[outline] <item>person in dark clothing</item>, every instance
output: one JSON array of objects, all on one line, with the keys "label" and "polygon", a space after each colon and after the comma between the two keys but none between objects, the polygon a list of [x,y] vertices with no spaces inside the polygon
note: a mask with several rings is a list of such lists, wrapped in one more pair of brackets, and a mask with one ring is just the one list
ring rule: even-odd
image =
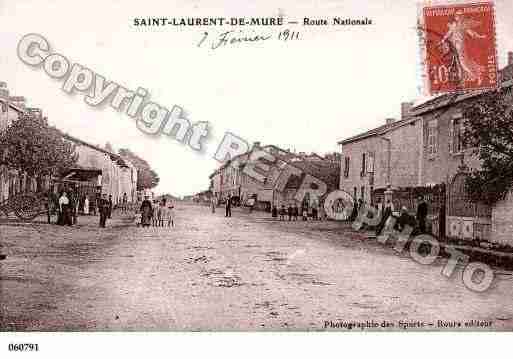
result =
[{"label": "person in dark clothing", "polygon": [[98,202],[98,207],[100,215],[100,227],[105,229],[106,225],[106,221],[108,217],[109,213],[110,204],[106,194],[103,194],[101,199]]},{"label": "person in dark clothing", "polygon": [[397,221],[395,225],[395,228],[400,231],[402,231],[406,226],[410,226],[411,228],[415,229],[417,224],[415,218],[407,212],[409,211],[407,209],[404,205],[401,210],[401,214]]},{"label": "person in dark clothing", "polygon": [[299,209],[297,204],[295,204],[293,210],[294,221],[297,221],[298,219],[299,213]]},{"label": "person in dark clothing", "polygon": [[153,211],[153,207],[151,201],[149,200],[149,196],[145,196],[145,198],[142,202],[140,209],[141,215],[141,226],[144,227],[149,227],[151,223],[151,219]]},{"label": "person in dark clothing", "polygon": [[292,221],[293,213],[293,208],[291,204],[290,203],[287,209],[288,219],[290,221]]},{"label": "person in dark clothing", "polygon": [[276,206],[274,205],[273,204],[272,211],[272,216],[273,218],[277,218],[278,216],[278,211]]},{"label": "person in dark clothing", "polygon": [[231,201],[231,197],[229,196],[226,201],[225,206],[225,217],[231,217],[231,205],[232,205]]},{"label": "person in dark clothing", "polygon": [[376,236],[380,235],[388,219],[393,213],[394,208],[392,203],[389,198],[383,209],[380,222],[377,227],[376,230]]},{"label": "person in dark clothing", "polygon": [[111,218],[113,206],[112,195],[109,195],[108,200],[109,205],[108,210],[108,216],[109,220]]},{"label": "person in dark clothing", "polygon": [[286,210],[285,205],[282,205],[280,211],[280,220],[285,220],[286,212]]},{"label": "person in dark clothing", "polygon": [[419,226],[419,230],[421,234],[426,232],[426,220],[428,212],[428,206],[423,197],[424,196],[419,196],[419,201],[417,209],[417,213],[416,218]]}]

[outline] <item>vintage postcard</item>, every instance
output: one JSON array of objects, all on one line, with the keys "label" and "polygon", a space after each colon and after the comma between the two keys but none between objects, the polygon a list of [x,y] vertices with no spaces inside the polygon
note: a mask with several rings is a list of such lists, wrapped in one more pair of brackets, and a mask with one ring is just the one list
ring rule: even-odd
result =
[{"label": "vintage postcard", "polygon": [[[490,332],[513,331],[513,3],[509,0],[444,1],[378,0],[369,1],[305,0],[269,2],[180,0],[136,2],[0,0],[1,46],[0,75],[0,329],[5,336],[28,332],[260,332],[264,331],[335,332]],[[2,349],[9,353],[41,350],[41,342],[12,340]]]}]

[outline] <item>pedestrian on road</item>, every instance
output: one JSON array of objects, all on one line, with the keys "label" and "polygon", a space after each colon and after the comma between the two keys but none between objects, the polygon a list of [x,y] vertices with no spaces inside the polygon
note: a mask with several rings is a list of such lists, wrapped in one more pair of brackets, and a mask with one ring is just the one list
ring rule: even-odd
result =
[{"label": "pedestrian on road", "polygon": [[287,207],[288,220],[291,221],[293,216],[293,209],[292,204],[289,204],[288,209]]},{"label": "pedestrian on road", "polygon": [[109,212],[110,204],[106,194],[104,193],[100,199],[98,203],[98,207],[100,215],[100,227],[105,229],[106,225],[106,221],[109,215]]},{"label": "pedestrian on road", "polygon": [[225,207],[225,217],[231,217],[231,196],[228,196],[226,200]]},{"label": "pedestrian on road", "polygon": [[164,197],[158,207],[157,215],[158,221],[158,225],[159,227],[163,227],[164,225],[164,221],[167,214],[166,200]]},{"label": "pedestrian on road", "polygon": [[126,212],[128,208],[127,207],[127,194],[126,191],[123,195],[122,202],[122,211],[125,212]]},{"label": "pedestrian on road", "polygon": [[415,229],[417,224],[415,218],[411,215],[408,212],[407,206],[403,206],[401,209],[401,214],[397,221],[395,225],[395,229],[402,231],[407,226],[412,227],[410,228]]},{"label": "pedestrian on road", "polygon": [[388,199],[383,211],[382,212],[381,220],[376,229],[376,236],[379,236],[383,230],[384,227],[389,217],[392,216],[394,209],[393,203]]},{"label": "pedestrian on road", "polygon": [[159,204],[157,200],[155,200],[153,201],[152,212],[152,226],[155,227],[157,226],[158,222],[158,216]]},{"label": "pedestrian on road", "polygon": [[213,196],[211,199],[211,207],[212,213],[215,213],[216,208],[217,204],[217,200],[216,196]]},{"label": "pedestrian on road", "polygon": [[284,204],[282,204],[279,212],[280,217],[280,221],[286,220],[285,219],[286,213],[286,209]]},{"label": "pedestrian on road", "polygon": [[295,203],[294,206],[293,211],[294,221],[297,221],[298,219],[299,213],[299,209],[297,203]]},{"label": "pedestrian on road", "polygon": [[112,215],[113,203],[112,199],[112,195],[109,195],[108,200],[109,205],[108,208],[108,218],[110,219]]},{"label": "pedestrian on road", "polygon": [[59,215],[58,224],[71,226],[72,224],[72,219],[70,211],[70,202],[66,192],[64,191],[59,199]]},{"label": "pedestrian on road", "polygon": [[86,196],[84,202],[84,206],[83,211],[85,215],[89,215],[89,201],[88,196]]},{"label": "pedestrian on road", "polygon": [[278,216],[278,210],[275,204],[273,204],[272,209],[272,216],[273,218],[277,218]]},{"label": "pedestrian on road", "polygon": [[169,207],[167,208],[166,215],[167,213],[168,228],[171,224],[172,227],[174,227],[174,223],[175,215],[174,206],[170,203]]},{"label": "pedestrian on road", "polygon": [[144,200],[143,200],[140,208],[141,216],[141,225],[144,227],[149,227],[151,223],[152,215],[153,210],[152,205],[149,199],[149,196],[146,195]]},{"label": "pedestrian on road", "polygon": [[428,212],[428,206],[426,202],[423,197],[424,196],[419,196],[418,199],[419,201],[417,209],[417,213],[416,218],[419,226],[419,230],[421,234],[426,233],[426,220]]}]

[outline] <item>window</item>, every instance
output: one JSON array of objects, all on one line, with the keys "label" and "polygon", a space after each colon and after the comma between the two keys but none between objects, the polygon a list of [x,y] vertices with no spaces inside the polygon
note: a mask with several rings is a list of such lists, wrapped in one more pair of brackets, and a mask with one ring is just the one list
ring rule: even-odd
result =
[{"label": "window", "polygon": [[432,120],[428,122],[427,131],[427,152],[429,156],[432,156],[437,153],[437,122],[436,120]]},{"label": "window", "polygon": [[360,172],[361,177],[365,176],[366,168],[366,153],[362,153],[362,159],[361,174]]},{"label": "window", "polygon": [[374,173],[374,153],[369,153],[368,156],[367,165],[367,169],[365,170],[369,173]]},{"label": "window", "polygon": [[344,177],[347,178],[349,177],[349,173],[350,159],[349,157],[345,157],[344,160]]},{"label": "window", "polygon": [[454,154],[461,153],[464,149],[463,139],[464,127],[464,122],[461,117],[457,117],[451,121],[450,136],[450,151]]}]

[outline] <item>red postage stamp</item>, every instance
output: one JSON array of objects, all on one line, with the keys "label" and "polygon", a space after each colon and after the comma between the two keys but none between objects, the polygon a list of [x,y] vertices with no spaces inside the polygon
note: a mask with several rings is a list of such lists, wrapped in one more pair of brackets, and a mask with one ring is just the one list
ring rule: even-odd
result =
[{"label": "red postage stamp", "polygon": [[496,88],[498,84],[498,72],[494,9],[494,2],[477,2],[473,3],[422,7],[422,13],[425,47],[424,57],[427,87],[430,94],[467,91]]}]

